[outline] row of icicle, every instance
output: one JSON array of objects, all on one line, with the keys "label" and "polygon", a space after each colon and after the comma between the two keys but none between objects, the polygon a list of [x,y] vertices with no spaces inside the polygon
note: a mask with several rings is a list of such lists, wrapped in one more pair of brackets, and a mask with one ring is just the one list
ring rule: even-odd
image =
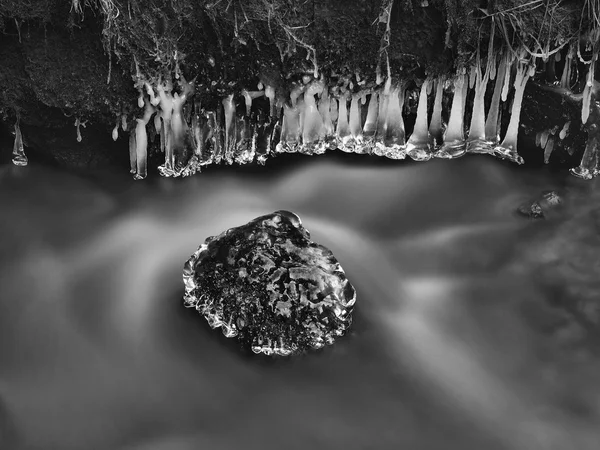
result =
[{"label": "row of icicle", "polygon": [[[328,89],[322,80],[306,77],[292,89],[288,99],[277,96],[274,87],[259,84],[257,91],[241,91],[246,111],[238,111],[233,93],[222,99],[222,107],[214,111],[205,110],[196,100],[191,108],[191,120],[185,118],[184,107],[186,101],[195,95],[194,79],[189,83],[180,75],[181,93],[172,93],[172,83],[160,81],[153,87],[148,82],[139,84],[138,106],[144,111],[135,121],[135,127],[129,131],[130,168],[135,180],[147,177],[148,125],[153,116],[154,132],[160,136],[160,147],[166,158],[158,170],[162,176],[187,176],[198,172],[202,166],[223,163],[264,163],[269,156],[284,153],[320,154],[333,149],[363,154],[374,154],[394,159],[410,158],[423,162],[434,157],[450,159],[469,153],[491,154],[521,164],[523,160],[517,151],[520,112],[526,83],[535,72],[535,66],[506,52],[499,60],[489,58],[483,70],[479,58],[469,71],[463,69],[450,81],[442,77],[425,79],[420,88],[415,126],[410,137],[406,139],[402,114],[406,87],[405,82],[392,83],[390,78],[378,89],[353,93],[345,86]],[[574,175],[589,179],[599,174],[598,146],[595,140],[589,140],[580,166],[571,170]],[[589,115],[596,59],[596,55],[591,60],[583,95],[582,122],[586,123]],[[507,101],[511,86],[514,90],[510,119],[505,135],[500,140],[500,104]],[[19,123],[16,119],[13,164],[27,165]],[[442,103],[445,89],[451,85],[454,92],[447,125],[442,121]],[[552,137],[546,131],[538,133],[535,143],[544,148],[546,163],[553,146]],[[574,51],[568,51],[560,84],[568,90]],[[468,89],[474,89],[473,111],[467,134],[464,118]],[[127,119],[122,115],[113,129],[112,138],[117,141],[119,127],[127,131]],[[489,81],[494,81],[490,108],[485,112],[484,99]],[[264,96],[269,102],[268,113],[253,106],[253,100]],[[428,121],[428,101],[430,94],[433,98],[432,117]],[[78,126],[86,124],[77,120],[78,142],[82,138]],[[367,112],[364,121],[362,110],[366,106]],[[553,136],[557,130],[546,130]]]},{"label": "row of icicle", "polygon": [[[489,153],[520,163],[524,162],[517,152],[517,137],[520,112],[525,85],[533,68],[524,62],[505,56],[497,63],[491,59],[483,72],[478,62],[470,72],[463,70],[451,80],[427,78],[421,84],[414,131],[406,140],[403,113],[406,86],[405,82],[393,83],[389,79],[377,90],[351,93],[346,86],[335,90],[335,98],[321,79],[306,79],[293,88],[287,101],[277,97],[272,86],[259,86],[259,91],[242,91],[246,109],[239,114],[232,94],[222,99],[222,109],[208,112],[195,102],[190,124],[184,119],[183,105],[193,92],[193,84],[183,81],[183,95],[171,94],[167,85],[158,83],[156,96],[152,87],[146,83],[146,92],[141,91],[138,104],[145,111],[130,135],[131,172],[137,180],[147,176],[147,125],[154,114],[155,131],[161,137],[161,148],[165,153],[165,163],[158,168],[162,176],[186,176],[197,172],[201,166],[223,162],[244,164],[255,161],[262,163],[271,155],[282,153],[322,154],[329,149],[365,154],[374,154],[394,159],[410,158],[424,162],[434,157],[452,159],[471,153]],[[506,101],[512,80],[515,89],[510,122],[504,139],[500,141],[499,117],[500,101]],[[448,125],[442,121],[442,103],[445,87],[453,84],[454,92]],[[464,121],[466,99],[469,87],[476,89],[472,118],[467,138]],[[262,96],[269,98],[269,117],[253,110],[253,100]],[[488,81],[496,79],[491,105],[486,116],[484,109],[484,98]],[[428,122],[428,95],[433,93],[433,115]],[[514,66],[517,72],[513,82],[510,75]],[[118,123],[113,131],[113,138],[118,137]],[[363,122],[362,107],[368,108]]]}]

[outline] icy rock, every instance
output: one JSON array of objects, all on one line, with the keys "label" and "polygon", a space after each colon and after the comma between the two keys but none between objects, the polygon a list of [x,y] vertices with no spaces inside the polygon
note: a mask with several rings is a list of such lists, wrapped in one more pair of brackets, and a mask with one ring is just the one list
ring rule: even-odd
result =
[{"label": "icy rock", "polygon": [[244,225],[229,229],[217,236],[208,237],[185,264],[183,275],[185,287],[184,303],[186,307],[193,307],[205,318],[213,329],[221,327],[225,337],[237,337],[245,347],[250,347],[254,353],[285,356],[301,352],[311,348],[321,348],[346,332],[351,323],[356,294],[344,271],[330,250],[310,240],[310,234],[296,214],[286,211],[278,211],[257,218]]},{"label": "icy rock", "polygon": [[518,214],[534,219],[542,219],[546,218],[549,212],[557,209],[563,202],[562,198],[556,191],[546,191],[541,196],[541,197],[533,201],[522,204],[518,209]]}]

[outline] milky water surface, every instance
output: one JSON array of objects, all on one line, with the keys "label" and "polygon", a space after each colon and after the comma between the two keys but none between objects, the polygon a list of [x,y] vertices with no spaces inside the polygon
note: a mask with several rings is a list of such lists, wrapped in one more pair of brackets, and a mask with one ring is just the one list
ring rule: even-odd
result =
[{"label": "milky water surface", "polygon": [[[72,174],[48,168],[0,166],[0,449],[114,449],[119,450],[266,449],[567,449],[594,449],[600,441],[600,371],[593,345],[598,343],[593,311],[588,322],[579,322],[551,302],[555,288],[561,288],[565,299],[594,297],[599,232],[589,219],[590,205],[597,204],[599,187],[557,174],[515,168],[484,156],[452,161],[374,163],[369,157],[345,158],[330,154],[314,158],[285,156],[250,171],[217,166],[184,181],[154,178],[134,183],[121,173]],[[332,249],[359,294],[352,331],[329,348],[295,358],[275,360],[242,352],[234,342],[211,330],[197,312],[183,308],[182,263],[206,237],[280,208],[297,212],[315,240]],[[538,223],[514,215],[517,205],[549,188],[567,193],[568,205],[558,216]],[[573,264],[560,264],[567,257]]]}]

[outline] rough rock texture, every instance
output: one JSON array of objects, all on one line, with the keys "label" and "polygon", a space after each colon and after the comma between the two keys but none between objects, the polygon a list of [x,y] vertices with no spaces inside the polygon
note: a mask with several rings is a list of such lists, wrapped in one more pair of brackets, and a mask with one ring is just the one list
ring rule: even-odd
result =
[{"label": "rough rock texture", "polygon": [[193,307],[204,316],[212,328],[222,327],[223,334],[228,337],[236,337],[255,353],[286,356],[311,348],[319,348],[334,342],[335,338],[343,335],[351,324],[356,294],[340,265],[330,250],[310,240],[309,232],[303,226],[298,216],[288,211],[278,211],[257,218],[244,225],[230,229],[215,237],[209,237],[185,264],[183,277],[185,286],[184,302],[186,307]]},{"label": "rough rock texture", "polygon": [[547,217],[549,213],[555,210],[561,206],[563,202],[562,198],[556,191],[546,191],[537,199],[533,201],[528,201],[520,206],[517,211],[520,215],[534,219],[543,219]]}]

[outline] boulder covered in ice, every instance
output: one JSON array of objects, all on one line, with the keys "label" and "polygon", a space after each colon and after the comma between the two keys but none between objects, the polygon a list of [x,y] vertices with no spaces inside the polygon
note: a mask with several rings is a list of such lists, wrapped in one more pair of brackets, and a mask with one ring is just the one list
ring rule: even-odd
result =
[{"label": "boulder covered in ice", "polygon": [[256,218],[244,225],[229,229],[217,236],[208,237],[185,264],[183,276],[185,287],[184,303],[186,307],[193,307],[206,319],[212,328],[220,327],[226,337],[237,337],[243,345],[256,353],[285,356],[313,348],[321,348],[346,332],[351,323],[356,293],[337,260],[329,249],[310,240],[310,234],[296,214],[286,211],[279,211]]}]

